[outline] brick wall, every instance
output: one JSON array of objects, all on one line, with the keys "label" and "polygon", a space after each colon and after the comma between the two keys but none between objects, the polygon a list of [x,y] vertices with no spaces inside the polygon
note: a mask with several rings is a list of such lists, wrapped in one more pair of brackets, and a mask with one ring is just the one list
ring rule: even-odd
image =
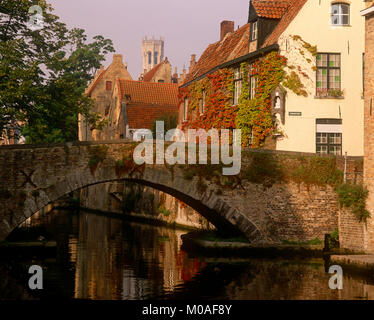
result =
[{"label": "brick wall", "polygon": [[355,217],[353,213],[348,210],[344,208],[339,210],[339,237],[340,247],[343,248],[358,251],[363,251],[365,243],[366,229],[365,224],[361,222]]},{"label": "brick wall", "polygon": [[[369,196],[367,202],[367,207],[373,217],[374,215],[374,109],[374,67],[373,69],[374,61],[374,15],[366,16],[366,36],[365,40],[366,44],[365,53],[365,71],[364,75],[365,79],[365,90],[364,94],[365,98],[364,127],[364,181],[369,191]],[[369,219],[367,223],[367,231],[368,233],[363,245],[363,249],[368,252],[374,253],[374,223],[373,219]]]}]

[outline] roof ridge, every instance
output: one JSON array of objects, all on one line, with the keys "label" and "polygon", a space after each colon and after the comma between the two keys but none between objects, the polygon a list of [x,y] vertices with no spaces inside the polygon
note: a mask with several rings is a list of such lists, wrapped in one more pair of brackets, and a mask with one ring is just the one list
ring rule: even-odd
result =
[{"label": "roof ridge", "polygon": [[184,83],[188,82],[203,74],[217,66],[225,62],[229,61],[231,56],[234,56],[234,58],[244,55],[248,53],[249,34],[250,23],[246,23],[233,32],[230,33],[223,39],[210,44],[206,47],[204,51],[201,55],[194,68],[188,73]]},{"label": "roof ridge", "polygon": [[166,60],[162,60],[164,61],[161,61],[155,66],[143,75],[143,81],[146,82],[150,82],[152,78],[153,77],[164,62]]},{"label": "roof ridge", "polygon": [[139,80],[135,80],[123,79],[119,78],[120,81],[127,82],[134,82],[146,85],[160,85],[158,86],[167,85],[177,85],[177,86],[179,85],[175,83],[155,82],[148,82]]}]

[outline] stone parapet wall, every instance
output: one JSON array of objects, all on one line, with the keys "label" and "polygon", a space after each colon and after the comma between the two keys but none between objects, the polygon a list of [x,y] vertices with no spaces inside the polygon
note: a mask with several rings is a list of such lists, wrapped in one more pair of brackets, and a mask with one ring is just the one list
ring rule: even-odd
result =
[{"label": "stone parapet wall", "polygon": [[[316,179],[337,171],[334,157],[319,157],[314,154],[304,154],[284,152],[243,150],[241,173],[236,176],[222,176],[222,167],[217,168],[210,165],[177,165],[173,166],[157,165],[136,166],[131,159],[135,143],[110,141],[111,142],[87,142],[67,144],[26,146],[10,146],[0,147],[0,238],[4,238],[18,225],[45,206],[72,192],[92,185],[122,181],[128,181],[141,184],[168,194],[185,203],[198,212],[218,228],[229,233],[239,232],[247,236],[252,242],[264,243],[278,243],[283,240],[306,241],[317,237],[322,240],[325,233],[331,233],[338,225],[338,211],[337,196],[333,188]],[[325,164],[332,168],[323,173]]]}]

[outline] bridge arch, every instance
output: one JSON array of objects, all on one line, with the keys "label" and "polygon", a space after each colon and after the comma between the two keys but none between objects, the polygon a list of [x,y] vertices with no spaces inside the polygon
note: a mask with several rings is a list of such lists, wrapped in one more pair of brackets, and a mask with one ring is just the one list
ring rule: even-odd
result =
[{"label": "bridge arch", "polygon": [[[260,231],[256,226],[247,216],[231,205],[223,195],[217,195],[210,187],[202,192],[198,186],[198,177],[188,181],[184,176],[182,169],[177,168],[171,169],[163,165],[158,165],[138,167],[131,170],[122,172],[118,168],[118,160],[123,158],[124,150],[114,144],[109,146],[109,150],[105,159],[99,162],[94,168],[88,164],[92,155],[92,149],[72,146],[67,154],[66,147],[56,147],[51,151],[61,156],[52,158],[52,162],[39,161],[42,153],[42,158],[48,157],[44,149],[33,149],[31,163],[26,160],[23,166],[17,165],[13,174],[18,180],[13,190],[0,182],[0,199],[4,204],[0,217],[0,240],[5,239],[10,232],[20,224],[47,205],[74,191],[93,185],[117,181],[131,181],[157,189],[171,195],[187,204],[203,216],[220,230],[233,234],[242,234],[252,241],[259,241],[263,237]],[[20,154],[24,154],[25,150],[20,150]]]}]

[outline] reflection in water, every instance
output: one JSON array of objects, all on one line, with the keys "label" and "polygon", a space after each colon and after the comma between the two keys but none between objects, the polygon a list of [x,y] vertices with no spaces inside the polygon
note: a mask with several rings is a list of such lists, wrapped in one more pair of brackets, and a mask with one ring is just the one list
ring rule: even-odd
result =
[{"label": "reflection in water", "polygon": [[[225,258],[210,258],[192,257],[181,249],[181,236],[185,231],[134,223],[130,223],[117,219],[82,212],[78,213],[59,210],[34,217],[21,227],[21,231],[37,236],[40,232],[49,239],[57,240],[57,255],[52,257],[33,256],[32,259],[17,257],[16,261],[0,261],[0,270],[5,279],[0,287],[0,298],[17,298],[28,299],[49,297],[87,299],[147,299],[151,298],[168,299],[359,299],[374,299],[374,279],[370,277],[344,275],[344,290],[330,290],[328,286],[329,275],[325,271],[325,267],[322,259],[303,261],[292,261],[256,259],[232,260]],[[43,265],[45,290],[37,294],[27,289],[27,268],[31,263]]]},{"label": "reflection in water", "polygon": [[190,260],[196,268],[186,271],[184,267],[189,267],[191,263],[183,261],[189,258],[180,250],[181,244],[181,236],[184,232],[171,229],[131,223],[127,224],[118,219],[111,219],[101,216],[83,213],[79,217],[79,227],[78,238],[71,237],[69,241],[69,249],[73,262],[76,266],[75,275],[75,298],[84,299],[141,299],[159,296],[165,293],[173,292],[174,288],[183,282],[186,274],[190,272],[195,273],[200,269],[201,263],[196,259]]}]

